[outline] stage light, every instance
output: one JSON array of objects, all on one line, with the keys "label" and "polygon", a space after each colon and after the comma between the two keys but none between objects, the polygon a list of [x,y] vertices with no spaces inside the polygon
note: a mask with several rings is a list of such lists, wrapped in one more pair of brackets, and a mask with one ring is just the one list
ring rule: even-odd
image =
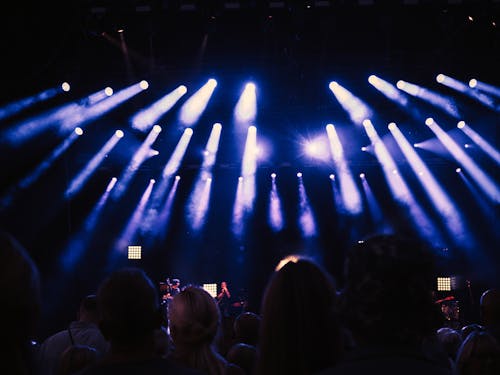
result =
[{"label": "stage light", "polygon": [[305,141],[304,145],[304,149],[307,155],[314,158],[321,159],[326,159],[329,157],[328,146],[324,139],[320,137],[317,138],[312,140]]},{"label": "stage light", "polygon": [[470,148],[471,146],[471,145],[467,143],[465,144],[464,145],[465,148]]},{"label": "stage light", "polygon": [[335,175],[334,174],[330,174],[329,176],[330,180],[335,180]]},{"label": "stage light", "polygon": [[192,95],[181,107],[179,115],[179,119],[184,126],[191,126],[195,124],[200,118],[205,110],[218,82],[214,79],[209,79],[205,84]]},{"label": "stage light", "polygon": [[134,128],[144,131],[149,130],[150,126],[153,124],[172,108],[187,91],[187,86],[181,85],[175,89],[162,97],[151,105],[135,114],[130,120],[131,123]]},{"label": "stage light", "polygon": [[465,127],[465,121],[459,121],[457,124],[457,128],[461,129]]},{"label": "stage light", "polygon": [[365,174],[364,173],[360,173],[359,176],[362,180],[363,179],[365,178]]},{"label": "stage light", "polygon": [[176,181],[180,180],[181,177],[178,175],[176,175],[175,178]]},{"label": "stage light", "polygon": [[83,132],[82,128],[78,127],[76,127],[74,131],[77,135],[81,136],[83,133]]},{"label": "stage light", "polygon": [[429,126],[433,124],[434,122],[433,118],[429,118],[431,117],[427,118],[425,121],[425,124]]},{"label": "stage light", "polygon": [[275,175],[273,172],[274,177],[272,179],[272,184],[270,192],[269,201],[269,209],[268,213],[269,219],[269,223],[271,227],[275,232],[279,232],[283,227],[283,213],[281,200],[277,188],[275,179]]},{"label": "stage light", "polygon": [[156,133],[160,133],[162,130],[161,126],[157,125],[154,125],[153,127],[153,131]]},{"label": "stage light", "polygon": [[113,89],[110,87],[106,87],[105,89],[105,93],[108,97],[109,96],[113,95]]},{"label": "stage light", "polygon": [[302,173],[300,172],[298,172],[297,175],[298,178],[301,178],[302,177]]},{"label": "stage light", "polygon": [[156,182],[155,179],[150,179],[150,182],[154,184]]},{"label": "stage light", "polygon": [[392,122],[388,124],[388,129],[390,130],[394,130],[396,128],[396,124],[393,122]]},{"label": "stage light", "polygon": [[148,89],[149,85],[149,84],[146,80],[142,80],[140,83],[140,88],[142,88],[144,90]]},{"label": "stage light", "polygon": [[124,29],[120,29],[122,28],[118,29],[117,30],[118,33],[123,33],[124,31]]},{"label": "stage light", "polygon": [[469,87],[474,88],[477,86],[477,80],[475,79],[470,79],[469,82]]},{"label": "stage light", "polygon": [[442,74],[438,74],[436,77],[436,81],[440,83],[444,82],[445,78],[446,77]]},{"label": "stage light", "polygon": [[461,173],[462,169],[461,171],[461,168],[456,168],[456,170],[454,170],[458,173]]},{"label": "stage light", "polygon": [[361,146],[361,151],[367,151],[367,147],[363,146],[362,148]]},{"label": "stage light", "polygon": [[396,85],[398,89],[405,89],[403,88],[407,85],[406,84],[403,80],[398,80]]},{"label": "stage light", "polygon": [[63,82],[61,86],[61,89],[66,92],[70,91],[70,87],[69,83],[65,82]]},{"label": "stage light", "polygon": [[371,109],[359,98],[342,86],[335,82],[331,82],[329,86],[330,89],[339,103],[343,108],[349,115],[351,120],[356,124],[360,124],[363,118],[370,117],[372,113]]},{"label": "stage light", "polygon": [[474,21],[473,17],[472,16],[468,16],[468,20],[472,22]]},{"label": "stage light", "polygon": [[408,103],[408,99],[393,85],[385,80],[374,75],[371,75],[369,81],[369,83],[373,86],[385,96],[389,99],[395,102],[404,107],[406,107]]},{"label": "stage light", "polygon": [[272,179],[275,179],[276,177],[276,173],[272,173],[271,176]]},{"label": "stage light", "polygon": [[239,182],[242,182],[243,181],[243,177],[241,176],[239,176],[238,179]]},{"label": "stage light", "polygon": [[125,137],[124,136],[124,132],[121,130],[116,130],[115,133],[116,137],[121,138]]},{"label": "stage light", "polygon": [[186,128],[185,131],[186,134],[190,136],[193,134],[193,130],[190,128]]},{"label": "stage light", "polygon": [[365,126],[370,126],[372,124],[371,121],[372,120],[366,119],[364,120],[363,120],[362,124]]},{"label": "stage light", "polygon": [[415,143],[412,145],[416,148],[420,147],[420,144],[419,143]]},{"label": "stage light", "polygon": [[375,85],[377,81],[377,77],[374,75],[370,75],[368,79],[368,82],[373,85]]}]

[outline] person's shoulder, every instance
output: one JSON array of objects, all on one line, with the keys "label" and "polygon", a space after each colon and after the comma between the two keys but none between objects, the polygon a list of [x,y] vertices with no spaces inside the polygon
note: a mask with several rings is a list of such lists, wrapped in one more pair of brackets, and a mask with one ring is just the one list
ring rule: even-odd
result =
[{"label": "person's shoulder", "polygon": [[77,374],[78,375],[105,375],[103,374],[111,375],[115,374],[124,375],[137,375],[148,374],[155,375],[153,374],[164,375],[204,375],[204,373],[181,366],[167,359],[159,358],[143,361],[120,363],[103,363],[97,364]]}]

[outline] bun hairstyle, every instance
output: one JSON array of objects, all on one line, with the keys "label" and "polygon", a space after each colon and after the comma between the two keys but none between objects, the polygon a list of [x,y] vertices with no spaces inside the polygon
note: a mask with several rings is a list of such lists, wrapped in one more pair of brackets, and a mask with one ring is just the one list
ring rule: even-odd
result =
[{"label": "bun hairstyle", "polygon": [[220,315],[218,307],[210,294],[203,289],[195,286],[188,286],[175,296],[169,309],[169,319],[172,338],[176,346],[211,344],[215,337],[220,323]]}]

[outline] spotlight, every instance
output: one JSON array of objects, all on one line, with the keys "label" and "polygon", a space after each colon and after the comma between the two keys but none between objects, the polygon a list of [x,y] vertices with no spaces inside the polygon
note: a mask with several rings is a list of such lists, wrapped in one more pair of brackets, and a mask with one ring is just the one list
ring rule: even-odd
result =
[{"label": "spotlight", "polygon": [[338,83],[335,81],[331,81],[329,85],[329,88],[332,90],[338,87]]},{"label": "spotlight", "polygon": [[208,80],[209,85],[213,87],[214,89],[217,85],[217,81],[214,79],[212,78]]},{"label": "spotlight", "polygon": [[371,120],[367,119],[363,120],[362,124],[365,126],[369,126],[371,124]]},{"label": "spotlight", "polygon": [[255,90],[256,88],[255,84],[251,82],[249,83],[247,83],[245,87],[245,89],[251,90]]},{"label": "spotlight", "polygon": [[64,81],[61,85],[62,90],[66,92],[70,91],[70,87],[69,83],[65,82]]},{"label": "spotlight", "polygon": [[465,127],[465,121],[459,121],[457,124],[457,128],[461,129]]},{"label": "spotlight", "polygon": [[153,184],[156,182],[155,179],[150,179],[150,183],[154,183]]},{"label": "spotlight", "polygon": [[298,172],[297,175],[298,178],[301,178],[302,177],[302,173],[300,172]]},{"label": "spotlight", "polygon": [[365,174],[364,173],[360,173],[359,177],[362,179],[366,178],[365,177]]},{"label": "spotlight", "polygon": [[474,21],[473,17],[472,16],[468,16],[468,20],[472,22]]},{"label": "spotlight", "polygon": [[420,146],[419,143],[415,143],[412,145],[416,148],[418,148]]},{"label": "spotlight", "polygon": [[242,182],[243,181],[243,177],[241,176],[239,176],[238,179],[239,182]]},{"label": "spotlight", "polygon": [[445,77],[443,74],[438,74],[436,77],[436,79],[438,83],[442,83],[444,81]]},{"label": "spotlight", "polygon": [[425,121],[425,124],[428,125],[428,126],[433,124],[434,122],[433,118],[429,118],[431,117],[427,118]]},{"label": "spotlight", "polygon": [[83,134],[83,130],[79,127],[76,127],[74,130],[75,133],[80,136]]},{"label": "spotlight", "polygon": [[184,85],[180,85],[178,88],[180,93],[183,95],[187,92],[187,87]]},{"label": "spotlight", "polygon": [[121,130],[117,130],[116,129],[115,134],[118,138],[122,138],[124,136],[124,132]]},{"label": "spotlight", "polygon": [[192,135],[193,134],[193,130],[190,128],[186,128],[184,132],[185,133],[188,135]]},{"label": "spotlight", "polygon": [[471,146],[471,145],[467,143],[465,144],[464,145],[465,148],[470,148]]},{"label": "spotlight", "polygon": [[109,96],[113,95],[113,89],[110,87],[106,87],[105,90],[104,89],[106,95]]},{"label": "spotlight", "polygon": [[361,146],[361,151],[367,151],[367,147],[363,146],[362,148]]},{"label": "spotlight", "polygon": [[469,87],[473,88],[477,86],[477,80],[475,79],[471,79],[469,82]]},{"label": "spotlight", "polygon": [[405,85],[405,82],[401,80],[398,80],[397,84],[396,85],[398,89],[404,89]]},{"label": "spotlight", "polygon": [[276,173],[272,173],[271,176],[272,179],[275,179],[276,177]]},{"label": "spotlight", "polygon": [[161,126],[157,125],[154,125],[153,127],[153,131],[157,133],[160,133],[162,130]]},{"label": "spotlight", "polygon": [[458,167],[458,169],[457,167],[455,171],[458,173],[462,173],[460,172],[462,171],[460,167]]},{"label": "spotlight", "polygon": [[219,123],[214,123],[213,126],[213,128],[218,130],[222,128],[222,125]]},{"label": "spotlight", "polygon": [[121,29],[121,28],[116,31],[119,33],[123,33],[124,31],[124,29]]},{"label": "spotlight", "polygon": [[157,150],[151,150],[150,154],[152,155],[150,156],[155,156],[159,155],[159,151]]},{"label": "spotlight", "polygon": [[397,174],[397,170],[395,169],[393,169],[392,172],[395,176]]},{"label": "spotlight", "polygon": [[330,174],[329,176],[330,180],[335,180],[335,175],[334,174]]},{"label": "spotlight", "polygon": [[396,124],[393,122],[392,122],[388,124],[388,129],[391,130],[395,130],[396,128]]},{"label": "spotlight", "polygon": [[176,181],[180,180],[181,177],[178,175],[176,175],[175,178]]},{"label": "spotlight", "polygon": [[421,171],[419,171],[418,174],[419,176],[423,176],[425,174]]},{"label": "spotlight", "polygon": [[206,180],[207,182],[211,182],[212,180],[211,176],[210,178],[209,176]]},{"label": "spotlight", "polygon": [[377,77],[374,75],[370,75],[368,79],[368,82],[373,85],[377,82]]},{"label": "spotlight", "polygon": [[139,85],[141,89],[145,90],[149,87],[149,83],[145,80],[142,80]]}]

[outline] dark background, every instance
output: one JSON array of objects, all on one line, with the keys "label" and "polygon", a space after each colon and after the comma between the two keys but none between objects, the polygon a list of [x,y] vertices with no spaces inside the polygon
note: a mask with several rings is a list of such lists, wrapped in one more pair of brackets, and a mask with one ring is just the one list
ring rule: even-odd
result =
[{"label": "dark background", "polygon": [[[85,127],[85,133],[48,171],[10,207],[1,212],[0,225],[15,235],[38,263],[43,281],[44,310],[41,338],[70,321],[81,297],[93,291],[109,271],[105,262],[115,240],[130,216],[150,178],[157,178],[182,132],[176,116],[182,102],[211,76],[219,83],[200,121],[193,126],[194,134],[180,170],[182,178],[164,240],[150,240],[140,235],[136,242],[148,242],[141,261],[117,260],[111,268],[134,264],[144,268],[155,282],[178,276],[183,284],[227,281],[234,294],[248,300],[250,310],[258,311],[264,283],[281,257],[292,252],[307,253],[320,261],[343,286],[342,264],[347,247],[379,229],[366,213],[354,218],[337,211],[327,175],[335,171],[332,163],[318,162],[304,156],[299,140],[323,134],[325,123],[336,123],[353,176],[364,172],[384,212],[384,220],[396,230],[415,237],[409,214],[395,205],[375,156],[358,150],[370,143],[363,129],[353,124],[328,88],[329,81],[336,80],[372,107],[375,127],[388,146],[417,200],[438,226],[440,221],[402,154],[398,151],[385,125],[395,120],[411,143],[429,140],[435,136],[426,126],[379,93],[366,80],[371,73],[395,84],[400,78],[453,98],[470,126],[498,149],[498,113],[458,92],[437,83],[434,78],[440,72],[467,83],[472,77],[499,86],[498,1],[417,1],[412,6],[402,1],[375,1],[370,6],[354,1],[330,1],[327,8],[315,2],[283,2],[283,8],[271,8],[268,1],[239,1],[240,9],[227,9],[224,1],[199,1],[191,11],[183,10],[182,1],[86,1],[27,2],[3,12],[1,104],[5,105],[68,81],[72,90],[1,122],[2,131],[31,117],[109,86],[117,90],[146,78],[151,87]],[[439,275],[457,275],[457,291],[465,310],[473,314],[472,306],[485,288],[499,284],[500,257],[498,253],[498,206],[487,202],[487,212],[481,211],[483,197],[470,191],[455,172],[457,164],[449,155],[418,151],[465,218],[476,248],[464,250],[448,236],[446,249],[437,248]],[[129,127],[129,117],[181,84],[188,86],[188,94],[158,122],[164,128],[154,146],[161,154],[144,162],[122,201],[106,206],[80,263],[68,274],[61,269],[60,257],[68,241],[80,228],[111,177],[118,176],[145,135]],[[233,129],[232,111],[246,81],[257,83],[258,137],[272,147],[267,159],[259,161],[255,207],[242,240],[232,235],[230,224],[244,138]],[[206,224],[202,233],[191,233],[185,219],[185,206],[202,161],[201,153],[214,121],[224,124]],[[0,193],[5,192],[36,167],[63,139],[61,135],[49,130],[20,147],[0,142],[2,170]],[[69,202],[60,198],[72,179],[118,127],[127,134],[92,177],[85,189]],[[318,236],[303,239],[297,224],[297,171],[303,171],[305,187],[316,219]],[[274,233],[266,222],[271,173],[276,171],[278,188],[283,202],[286,226],[282,232]],[[409,106],[434,119],[457,140],[467,140],[455,129],[457,121],[424,101],[412,99]],[[466,152],[499,184],[499,168],[477,147]],[[123,27],[130,60],[128,64],[120,48],[109,40],[120,40],[117,30]]]}]

